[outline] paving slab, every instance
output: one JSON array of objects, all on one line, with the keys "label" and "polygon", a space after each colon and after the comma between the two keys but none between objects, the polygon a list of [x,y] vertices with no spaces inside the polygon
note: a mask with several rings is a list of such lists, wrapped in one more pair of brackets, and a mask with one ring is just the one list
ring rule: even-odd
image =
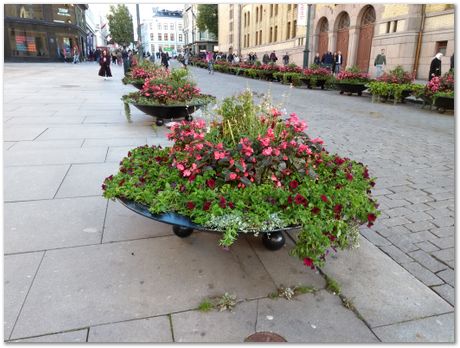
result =
[{"label": "paving slab", "polygon": [[119,165],[118,163],[102,163],[100,164],[76,164],[72,165],[68,172],[57,193],[55,198],[86,196],[102,196],[103,192],[101,186],[105,178],[112,174],[118,173]]},{"label": "paving slab", "polygon": [[99,147],[97,148],[68,148],[64,149],[58,148],[40,149],[11,152],[6,152],[4,156],[4,162],[6,166],[37,165],[67,164],[86,163],[100,163],[104,162],[107,152],[107,148]]},{"label": "paving slab", "polygon": [[289,301],[285,299],[259,299],[257,325],[256,332],[267,331],[276,333],[282,336],[290,343],[349,343],[353,342],[366,343],[373,343],[379,341],[372,332],[352,311],[345,308],[342,304],[340,298],[331,294],[323,289],[315,294],[310,294],[300,295]]},{"label": "paving slab", "polygon": [[82,148],[91,147],[100,147],[98,146],[107,147],[117,147],[130,146],[135,147],[142,146],[147,144],[146,137],[142,137],[122,138],[116,137],[118,138],[113,138],[91,139],[85,139]]},{"label": "paving slab", "polygon": [[433,286],[432,289],[453,306],[455,305],[455,291],[453,287],[447,284],[442,285],[438,286]]},{"label": "paving slab", "polygon": [[103,243],[115,241],[132,240],[146,238],[165,236],[173,234],[171,225],[158,222],[140,215],[127,208],[117,201],[109,201],[105,224],[103,239]]},{"label": "paving slab", "polygon": [[26,126],[20,127],[15,125],[13,126],[5,126],[3,129],[3,140],[6,141],[34,140],[41,134],[47,130],[47,126]]},{"label": "paving slab", "polygon": [[8,202],[9,201],[36,200],[41,199],[52,199],[57,191],[70,166],[68,165],[51,165],[49,166],[26,166],[10,167],[4,170],[4,200]]},{"label": "paving slab", "polygon": [[101,197],[88,197],[84,198],[61,199],[11,203],[5,204],[4,209],[5,216],[4,233],[4,253],[10,253],[26,252],[33,251],[100,243],[107,201]]},{"label": "paving slab", "polygon": [[174,236],[47,251],[13,334],[13,338],[18,338],[68,330],[75,328],[148,317],[196,308],[203,298],[222,294],[226,292],[233,293],[240,299],[248,299],[265,296],[276,288],[265,270],[246,241],[242,239],[237,241],[230,251],[226,251],[219,247],[217,235],[206,233],[194,233],[185,240]]},{"label": "paving slab", "polygon": [[91,327],[88,336],[88,342],[109,343],[166,343],[173,342],[169,316],[161,316],[159,317],[149,318],[145,319],[128,321],[123,322]]},{"label": "paving slab", "polygon": [[31,338],[19,339],[10,342],[15,343],[72,343],[82,343],[86,341],[88,334],[88,329],[83,329],[85,330],[80,330],[74,331],[55,334],[40,336]]},{"label": "paving slab", "polygon": [[51,116],[15,117],[9,120],[7,124],[8,126],[17,125],[44,125],[67,124],[80,124],[84,121],[84,116],[74,115],[69,115],[67,116]]},{"label": "paving slab", "polygon": [[111,114],[97,115],[88,115],[84,120],[83,124],[127,124],[139,126],[150,126],[154,124],[155,120],[151,117],[147,115],[136,115],[135,117],[131,117],[131,122],[129,122],[124,114],[119,111]]},{"label": "paving slab", "polygon": [[435,316],[427,318],[386,326],[376,328],[372,329],[382,342],[389,343],[413,343],[417,342],[432,343],[453,343],[455,340],[455,316],[453,312],[447,314]]},{"label": "paving slab", "polygon": [[334,279],[340,284],[343,294],[353,302],[359,313],[363,316],[365,321],[372,327],[392,324],[448,312],[452,311],[452,307],[431,290],[400,266],[390,259],[365,239],[361,239],[359,248],[348,251],[339,251],[336,258],[330,258],[323,270],[326,274]]},{"label": "paving slab", "polygon": [[[150,136],[154,133],[151,127],[131,125],[132,124],[124,124],[122,125],[75,125],[64,127],[49,127],[38,139],[42,140],[86,138],[109,138],[120,137],[124,138],[129,137],[145,137]],[[18,139],[3,139],[6,140],[13,141]],[[22,138],[17,140],[23,140]]]},{"label": "paving slab", "polygon": [[15,146],[9,149],[11,151],[38,150],[39,149],[74,148],[80,148],[83,142],[83,139],[76,139],[72,140],[64,140],[42,141],[23,141],[17,142]]},{"label": "paving slab", "polygon": [[188,343],[243,343],[244,339],[254,333],[256,324],[257,314],[257,300],[238,303],[231,311],[226,311],[220,312],[214,308],[211,312],[190,311],[172,315],[172,322],[174,333],[175,342]]},{"label": "paving slab", "polygon": [[18,144],[20,142],[10,142],[4,141],[3,144],[3,150],[7,150],[11,149],[14,145]]},{"label": "paving slab", "polygon": [[262,243],[261,237],[246,236],[246,238],[249,242],[266,269],[278,287],[282,286],[286,287],[299,286],[297,285],[311,286],[320,289],[325,287],[325,281],[318,271],[314,271],[304,265],[302,261],[296,257],[291,256],[287,253],[294,247],[294,243],[290,239],[286,237],[286,244],[282,249],[275,251],[271,251],[265,248]]},{"label": "paving slab", "polygon": [[31,253],[15,255],[4,256],[3,260],[4,262],[4,313],[4,339],[8,339],[10,335],[32,282],[43,256],[43,252],[37,252],[35,253]]},{"label": "paving slab", "polygon": [[137,146],[124,146],[120,147],[116,146],[118,147],[109,147],[107,154],[106,161],[107,162],[112,162],[119,163],[123,158],[127,156],[128,152]]}]

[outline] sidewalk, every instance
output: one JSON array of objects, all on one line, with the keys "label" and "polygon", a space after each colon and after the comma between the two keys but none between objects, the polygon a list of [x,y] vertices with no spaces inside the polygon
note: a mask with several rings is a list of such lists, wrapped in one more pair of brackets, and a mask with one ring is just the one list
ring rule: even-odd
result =
[{"label": "sidewalk", "polygon": [[[341,297],[328,291],[324,275],[306,268],[288,253],[293,240],[287,237],[287,247],[275,252],[267,251],[256,237],[241,238],[228,252],[218,247],[218,235],[194,232],[187,240],[176,237],[168,226],[138,216],[116,202],[101,198],[101,184],[105,177],[116,172],[120,160],[131,148],[146,144],[168,144],[164,127],[152,129],[153,119],[131,107],[132,123],[126,121],[121,96],[135,88],[121,84],[123,67],[112,66],[113,80],[105,81],[97,76],[98,66],[92,63],[76,64],[4,64],[4,241],[5,281],[4,340],[31,342],[241,342],[255,332],[272,331],[290,342],[314,343],[339,342],[454,342],[454,307],[363,237],[360,248],[330,257],[323,272],[341,285]],[[237,92],[235,85],[244,88],[248,80],[234,76],[208,75],[205,70],[191,69],[201,87],[221,98]],[[236,295],[238,302],[232,312],[203,312],[196,309],[204,300],[227,293]],[[299,285],[316,289],[291,300],[272,299],[269,295],[281,287],[293,287]],[[298,90],[308,96],[315,95],[319,100],[330,96],[327,92]],[[294,109],[305,108],[305,99],[294,99],[289,106]],[[275,86],[272,90],[290,94],[288,86]],[[322,105],[319,101],[310,110],[321,110]],[[324,125],[334,121],[324,115]],[[266,82],[254,81],[257,86],[266,86]],[[376,121],[361,115],[363,122]]]}]

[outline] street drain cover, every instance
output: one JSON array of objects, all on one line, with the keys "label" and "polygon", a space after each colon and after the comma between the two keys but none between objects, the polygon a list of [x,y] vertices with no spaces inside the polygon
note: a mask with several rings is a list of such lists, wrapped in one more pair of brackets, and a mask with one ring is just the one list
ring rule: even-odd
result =
[{"label": "street drain cover", "polygon": [[62,85],[59,87],[69,88],[80,87],[80,85]]},{"label": "street drain cover", "polygon": [[277,334],[269,332],[256,332],[245,339],[245,342],[287,342],[283,337]]}]

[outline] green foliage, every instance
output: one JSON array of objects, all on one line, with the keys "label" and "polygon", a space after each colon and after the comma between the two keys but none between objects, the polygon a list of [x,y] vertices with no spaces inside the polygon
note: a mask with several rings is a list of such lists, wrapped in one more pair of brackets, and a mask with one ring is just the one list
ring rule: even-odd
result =
[{"label": "green foliage", "polygon": [[235,306],[237,302],[236,300],[236,296],[234,295],[232,295],[226,292],[218,301],[217,304],[217,309],[218,307],[219,311],[223,311],[227,310],[232,311],[232,310]]},{"label": "green foliage", "polygon": [[376,98],[380,101],[389,99],[393,99],[395,104],[402,101],[403,98],[406,97],[414,91],[419,91],[420,87],[415,84],[409,83],[391,83],[380,81],[373,81],[369,83],[369,90],[373,97],[373,102]]},{"label": "green foliage", "polygon": [[203,312],[207,312],[211,311],[214,307],[214,305],[209,299],[205,299],[199,304],[198,309],[199,311]]},{"label": "green foliage", "polygon": [[341,293],[341,289],[340,286],[337,281],[330,277],[326,275],[326,290],[327,290],[332,293],[338,295]]},{"label": "green foliage", "polygon": [[110,34],[112,37],[113,41],[125,47],[134,41],[133,26],[132,16],[129,11],[127,6],[123,4],[118,4],[117,7],[110,5],[110,12],[107,16],[109,26]]},{"label": "green foliage", "polygon": [[196,23],[199,30],[203,32],[207,30],[211,33],[213,33],[217,38],[218,34],[218,4],[198,4],[198,13]]}]

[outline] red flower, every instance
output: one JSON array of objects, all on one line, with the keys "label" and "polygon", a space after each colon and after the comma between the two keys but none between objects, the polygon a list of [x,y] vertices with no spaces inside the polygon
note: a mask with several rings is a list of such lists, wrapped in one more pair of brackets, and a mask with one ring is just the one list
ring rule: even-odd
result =
[{"label": "red flower", "polygon": [[342,210],[342,206],[341,204],[337,204],[334,208],[334,212],[337,214],[340,214]]},{"label": "red flower", "polygon": [[189,201],[189,202],[186,203],[186,205],[189,210],[193,210],[195,208],[195,204],[194,203]]},{"label": "red flower", "polygon": [[312,214],[316,215],[319,214],[320,210],[318,207],[315,207],[311,209]]},{"label": "red flower", "polygon": [[203,208],[204,211],[208,211],[211,205],[211,202],[207,201],[205,203],[204,201]]},{"label": "red flower", "polygon": [[296,195],[294,200],[296,204],[305,206],[306,207],[308,203],[307,199],[303,196],[299,194]]},{"label": "red flower", "polygon": [[222,208],[226,208],[226,200],[222,195],[219,202],[219,206]]},{"label": "red flower", "polygon": [[229,208],[234,209],[234,207],[235,207],[233,202],[229,202],[228,205]]},{"label": "red flower", "polygon": [[370,213],[370,215],[369,213],[367,217],[368,223],[368,225],[366,226],[370,227],[372,226],[376,219],[376,215],[372,213]]},{"label": "red flower", "polygon": [[315,267],[313,263],[313,260],[309,258],[304,258],[303,262],[305,266],[312,268],[310,269],[315,269]]},{"label": "red flower", "polygon": [[288,203],[291,204],[292,204],[293,201],[292,196],[289,196],[288,199]]},{"label": "red flower", "polygon": [[352,181],[353,179],[353,175],[351,173],[347,173],[346,175],[346,179],[349,181]]},{"label": "red flower", "polygon": [[207,186],[212,189],[216,188],[215,187],[215,180],[213,179],[208,179],[206,182]]},{"label": "red flower", "polygon": [[321,195],[321,200],[326,203],[328,202],[328,198],[324,195]]},{"label": "red flower", "polygon": [[297,181],[296,180],[292,180],[294,181],[291,181],[289,185],[291,189],[296,189],[299,185]]}]

